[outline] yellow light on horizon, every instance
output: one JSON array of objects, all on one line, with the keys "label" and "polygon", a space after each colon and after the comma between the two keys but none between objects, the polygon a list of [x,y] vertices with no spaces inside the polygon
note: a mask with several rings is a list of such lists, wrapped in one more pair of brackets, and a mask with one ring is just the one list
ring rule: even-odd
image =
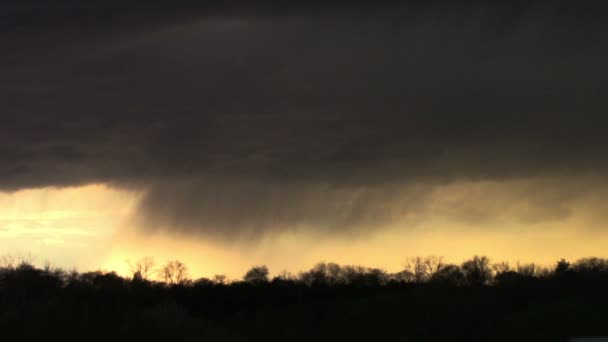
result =
[{"label": "yellow light on horizon", "polygon": [[65,267],[76,267],[84,269],[95,267],[97,258],[104,252],[110,239],[132,214],[138,198],[136,194],[111,188],[105,185],[95,184],[85,186],[65,188],[48,188],[23,190],[12,193],[0,193],[0,249],[6,254],[31,254],[39,265],[47,260]]},{"label": "yellow light on horizon", "polygon": [[[432,255],[443,256],[447,262],[459,263],[475,255],[486,255],[494,261],[529,262],[551,265],[561,257],[572,260],[589,256],[608,257],[608,234],[599,229],[587,230],[588,222],[604,222],[584,211],[594,202],[595,197],[583,198],[572,204],[572,215],[562,219],[542,222],[511,221],[504,215],[484,225],[459,220],[453,209],[466,205],[465,210],[483,208],[483,202],[496,194],[508,197],[503,203],[510,204],[511,195],[502,193],[514,184],[484,184],[478,183],[449,185],[439,189],[429,208],[419,214],[414,225],[408,221],[391,223],[386,226],[375,227],[373,233],[352,237],[341,235],[324,236],[316,233],[313,226],[296,231],[279,231],[253,244],[244,242],[225,243],[204,240],[195,234],[185,235],[171,234],[171,228],[153,233],[131,225],[141,194],[99,185],[65,188],[50,188],[20,191],[13,193],[0,193],[0,254],[33,254],[38,265],[48,260],[64,268],[76,267],[82,271],[101,269],[116,271],[125,276],[130,273],[127,260],[134,262],[143,257],[152,256],[159,267],[170,260],[180,260],[186,263],[193,278],[222,274],[237,280],[253,265],[266,264],[274,275],[286,270],[295,273],[308,269],[321,261],[379,267],[391,272],[401,270],[407,257]],[[529,210],[518,203],[499,213],[527,214]],[[462,195],[471,193],[471,189],[477,193],[475,197]],[[495,205],[489,209],[498,212]]]}]

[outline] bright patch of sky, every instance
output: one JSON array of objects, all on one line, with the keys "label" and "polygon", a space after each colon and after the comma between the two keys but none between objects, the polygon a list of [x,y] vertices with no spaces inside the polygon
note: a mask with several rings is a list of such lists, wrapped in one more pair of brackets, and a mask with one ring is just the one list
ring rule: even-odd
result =
[{"label": "bright patch of sky", "polygon": [[35,264],[41,264],[47,261],[66,267],[87,268],[103,255],[111,238],[128,219],[136,202],[136,196],[130,193],[116,190],[100,185],[92,185],[63,189],[49,188],[29,190],[0,194],[0,254],[17,256],[31,255]]}]

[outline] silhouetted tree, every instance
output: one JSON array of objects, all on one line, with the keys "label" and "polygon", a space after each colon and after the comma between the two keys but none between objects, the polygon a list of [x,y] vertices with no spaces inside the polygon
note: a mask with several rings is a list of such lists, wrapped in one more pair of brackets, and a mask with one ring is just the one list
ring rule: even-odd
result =
[{"label": "silhouetted tree", "polygon": [[334,284],[347,285],[353,285],[357,287],[374,287],[381,286],[387,283],[388,279],[386,272],[380,269],[367,268],[359,266],[347,266],[342,268],[342,276]]},{"label": "silhouetted tree", "polygon": [[323,262],[316,264],[312,269],[306,272],[301,272],[299,275],[299,279],[304,283],[309,286],[314,286],[324,284],[328,284],[327,269],[327,264]]},{"label": "silhouetted tree", "polygon": [[414,281],[414,275],[408,270],[404,270],[393,274],[392,273],[390,277],[392,281],[395,281],[399,283],[410,283]]},{"label": "silhouetted tree", "polygon": [[[366,271],[365,267],[348,265],[346,266],[340,266],[334,263],[330,263],[327,268],[328,272],[326,275],[326,282],[332,285],[359,284],[364,282],[364,278]],[[333,272],[330,271],[333,267]]]},{"label": "silhouetted tree", "polygon": [[243,277],[244,281],[257,284],[264,283],[269,281],[269,272],[267,267],[263,265],[261,266],[255,266],[250,269]]},{"label": "silhouetted tree", "polygon": [[443,265],[443,257],[431,256],[425,257],[417,257],[409,258],[406,262],[404,271],[412,275],[413,282],[418,283],[423,283],[429,280]]},{"label": "silhouetted tree", "polygon": [[556,264],[554,271],[556,275],[562,275],[570,271],[570,262],[562,258]]},{"label": "silhouetted tree", "polygon": [[512,270],[510,265],[508,262],[504,261],[503,261],[501,262],[500,262],[492,264],[492,268],[497,275],[503,273],[508,272]]},{"label": "silhouetted tree", "polygon": [[292,282],[297,280],[297,277],[291,273],[285,270],[280,273],[280,274],[276,276],[273,280],[280,281],[287,281]]},{"label": "silhouetted tree", "polygon": [[155,260],[151,257],[145,257],[132,264],[128,259],[127,263],[131,271],[133,280],[148,281],[153,271],[155,264]]},{"label": "silhouetted tree", "polygon": [[92,279],[93,287],[99,290],[114,291],[124,288],[125,280],[113,271],[107,273],[101,272],[97,272]]},{"label": "silhouetted tree", "polygon": [[215,275],[214,274],[213,281],[216,285],[225,285],[227,282],[228,281],[226,276],[224,275]]},{"label": "silhouetted tree", "polygon": [[[347,282],[347,278],[352,275],[356,272],[353,267],[350,267],[350,274],[347,274],[348,271],[341,266],[335,263],[327,263],[325,270],[325,277],[327,282],[331,284],[339,284]],[[347,265],[345,268],[349,268]]]},{"label": "silhouetted tree", "polygon": [[413,257],[406,260],[405,270],[412,275],[413,282],[418,283],[424,283],[427,279],[427,265],[422,257]]},{"label": "silhouetted tree", "polygon": [[517,273],[524,277],[530,278],[534,277],[538,275],[540,271],[540,267],[533,263],[523,264],[518,263],[517,266]]},{"label": "silhouetted tree", "polygon": [[583,258],[577,261],[572,265],[572,269],[577,272],[583,274],[596,274],[608,272],[608,260],[595,257],[590,257],[588,258]]},{"label": "silhouetted tree", "polygon": [[440,285],[457,286],[461,286],[466,284],[465,276],[462,270],[459,266],[455,265],[444,265],[437,271],[431,276],[430,281],[432,283]]},{"label": "silhouetted tree", "polygon": [[563,273],[568,271],[569,269],[570,271],[570,263],[565,259],[560,259],[555,266],[555,273]]},{"label": "silhouetted tree", "polygon": [[464,273],[467,284],[473,286],[482,286],[487,284],[491,278],[491,271],[489,266],[490,262],[488,258],[484,256],[474,256],[473,258],[464,262],[461,267]]},{"label": "silhouetted tree", "polygon": [[14,257],[12,255],[8,254],[1,257],[0,258],[0,268],[2,269],[9,270],[14,269],[16,265],[16,261]]},{"label": "silhouetted tree", "polygon": [[187,282],[188,278],[188,271],[186,265],[180,261],[176,260],[174,261],[170,261],[161,269],[160,274],[165,283],[173,285],[183,284]]},{"label": "silhouetted tree", "polygon": [[428,278],[430,278],[444,266],[444,261],[443,257],[439,256],[427,256],[424,260],[424,262],[426,266],[426,270]]},{"label": "silhouetted tree", "polygon": [[203,277],[201,277],[193,282],[192,285],[196,287],[207,287],[215,285],[215,283],[211,280],[207,278]]}]

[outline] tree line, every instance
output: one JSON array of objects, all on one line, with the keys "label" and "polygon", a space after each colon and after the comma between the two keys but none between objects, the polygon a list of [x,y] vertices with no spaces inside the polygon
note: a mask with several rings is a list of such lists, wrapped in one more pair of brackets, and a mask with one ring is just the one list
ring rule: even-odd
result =
[{"label": "tree line", "polygon": [[36,340],[76,335],[89,340],[105,339],[119,335],[139,338],[185,340],[196,338],[215,341],[272,340],[307,341],[312,339],[366,341],[382,338],[416,341],[443,341],[447,339],[491,340],[502,341],[525,340],[526,333],[537,341],[561,341],[576,336],[608,335],[605,319],[608,315],[608,259],[589,257],[570,262],[562,259],[547,267],[530,264],[495,262],[484,256],[475,256],[458,264],[446,262],[441,256],[407,258],[401,271],[392,273],[376,268],[321,262],[308,270],[294,274],[283,272],[272,276],[265,265],[251,267],[240,279],[229,279],[223,275],[192,279],[185,263],[175,260],[157,264],[151,256],[130,263],[130,274],[123,277],[112,271],[79,272],[46,265],[37,268],[29,259],[0,258],[0,332],[18,333],[21,340]]},{"label": "tree line", "polygon": [[[285,271],[271,278],[269,269],[264,265],[254,266],[247,271],[240,280],[234,280],[229,283],[241,282],[259,284],[282,281],[302,283],[309,286],[322,285],[352,285],[379,286],[398,283],[407,284],[431,284],[449,286],[481,286],[504,285],[533,280],[539,281],[578,275],[602,275],[608,273],[608,259],[593,257],[584,258],[571,262],[561,258],[551,267],[530,263],[517,263],[513,265],[505,261],[494,263],[487,256],[476,256],[459,264],[447,263],[443,257],[433,256],[407,258],[402,270],[391,274],[381,269],[322,262],[317,264],[309,270],[295,274]],[[153,258],[145,257],[134,263],[128,262],[131,273],[131,279],[135,281],[151,281],[156,273],[161,283],[168,285],[176,285],[209,284],[226,285],[230,282],[225,275],[216,275],[212,278],[190,279],[187,266],[179,260],[169,261],[157,269]]]},{"label": "tree line", "polygon": [[40,268],[34,266],[31,257],[23,258],[4,256],[0,258],[0,285],[2,290],[10,281],[29,275],[22,280],[32,280],[37,277],[46,279],[62,286],[68,286],[71,282],[110,279],[126,283],[152,283],[163,286],[228,285],[242,283],[258,285],[275,282],[285,282],[302,284],[308,286],[383,286],[391,284],[424,284],[446,286],[467,286],[472,287],[510,285],[527,282],[592,276],[601,277],[608,275],[608,259],[593,257],[584,258],[571,262],[561,258],[551,267],[530,263],[519,263],[512,265],[507,262],[492,263],[488,257],[476,255],[460,264],[447,263],[443,257],[433,256],[407,258],[401,271],[392,273],[376,268],[321,262],[309,270],[293,274],[285,270],[272,278],[266,265],[253,266],[243,275],[242,279],[229,280],[225,275],[216,275],[211,278],[204,277],[196,279],[190,279],[188,265],[176,259],[157,266],[153,257],[145,257],[135,262],[127,261],[131,275],[123,277],[112,271],[81,272],[54,267],[49,262]]}]

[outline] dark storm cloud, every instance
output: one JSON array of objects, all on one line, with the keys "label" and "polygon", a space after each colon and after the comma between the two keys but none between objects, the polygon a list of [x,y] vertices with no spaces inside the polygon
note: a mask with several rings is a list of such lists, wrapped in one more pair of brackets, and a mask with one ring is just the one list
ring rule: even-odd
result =
[{"label": "dark storm cloud", "polygon": [[560,2],[528,2],[510,6],[472,2],[460,7],[442,2],[365,2],[361,1],[307,2],[252,1],[180,2],[56,2],[32,1],[6,3],[1,34],[5,41],[1,62],[0,188],[8,191],[41,186],[66,186],[98,182],[145,191],[141,207],[146,223],[202,228],[215,234],[233,230],[255,232],[301,225],[341,230],[345,227],[368,226],[418,212],[427,186],[463,181],[556,177],[602,177],[606,169],[608,106],[605,26],[601,9]]}]

